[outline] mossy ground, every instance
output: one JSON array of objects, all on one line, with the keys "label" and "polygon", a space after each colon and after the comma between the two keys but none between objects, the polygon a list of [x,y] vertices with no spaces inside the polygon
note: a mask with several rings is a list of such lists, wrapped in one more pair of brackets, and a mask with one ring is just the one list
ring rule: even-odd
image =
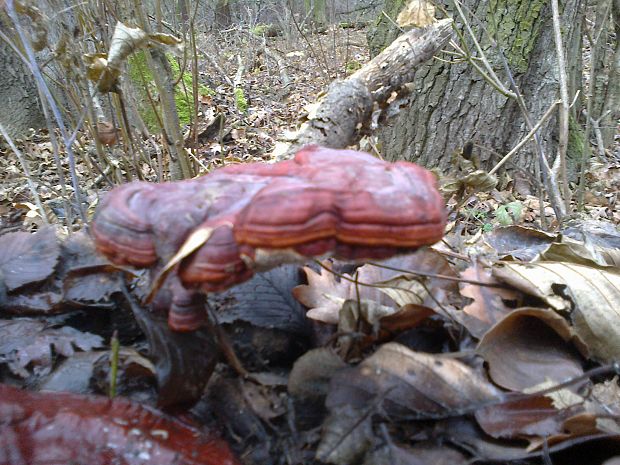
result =
[{"label": "mossy ground", "polygon": [[[156,95],[157,91],[154,82],[152,72],[147,65],[146,56],[144,51],[139,51],[131,56],[128,62],[128,70],[129,78],[139,91],[144,94],[140,96],[140,113],[145,123],[150,130],[157,130],[158,126],[158,122],[155,111],[146,94],[146,88],[153,97],[153,101],[157,101]],[[191,73],[187,71],[183,72],[181,78],[181,72],[180,65],[174,57],[168,56],[174,79],[177,84],[175,88],[175,100],[180,123],[184,125],[191,123],[193,108],[193,81]],[[209,87],[199,83],[197,92],[201,95],[214,95],[214,91]]]}]

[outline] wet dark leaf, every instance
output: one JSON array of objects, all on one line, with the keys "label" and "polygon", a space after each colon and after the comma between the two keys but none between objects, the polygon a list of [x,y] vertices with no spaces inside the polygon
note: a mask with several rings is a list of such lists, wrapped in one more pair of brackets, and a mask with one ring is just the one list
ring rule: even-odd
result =
[{"label": "wet dark leaf", "polygon": [[484,235],[485,242],[495,249],[500,257],[510,256],[523,261],[529,261],[535,258],[541,252],[547,248],[555,239],[555,235],[551,234],[536,229],[514,225],[510,226],[497,228],[491,232]]},{"label": "wet dark leaf", "polygon": [[488,363],[490,376],[496,384],[511,390],[520,391],[536,386],[548,380],[560,383],[568,379],[583,374],[581,358],[569,341],[576,336],[568,324],[561,316],[551,310],[523,308],[515,311],[504,318],[486,333],[478,346],[477,351]]},{"label": "wet dark leaf", "polygon": [[293,298],[292,289],[300,283],[300,274],[299,267],[295,265],[286,265],[261,273],[257,274],[250,280],[221,293],[213,293],[208,296],[209,302],[216,312],[218,319],[221,323],[231,323],[238,320],[245,321],[259,327],[280,329],[297,333],[306,333],[309,329],[308,324],[303,307]]},{"label": "wet dark leaf", "polygon": [[14,374],[24,377],[28,377],[30,368],[35,374],[40,375],[48,373],[52,367],[54,352],[70,358],[73,354],[76,348],[85,351],[101,346],[103,341],[99,336],[88,333],[81,332],[69,326],[58,328],[53,328],[41,321],[25,319],[16,319],[14,320],[0,320],[0,361],[6,362]]}]

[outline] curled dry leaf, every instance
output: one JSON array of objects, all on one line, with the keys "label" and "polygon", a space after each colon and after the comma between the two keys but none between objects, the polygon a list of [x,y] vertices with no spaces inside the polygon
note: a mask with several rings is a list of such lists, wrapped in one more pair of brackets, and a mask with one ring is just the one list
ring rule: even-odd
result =
[{"label": "curled dry leaf", "polygon": [[[309,284],[297,286],[293,290],[293,294],[296,299],[308,308],[307,317],[330,324],[338,324],[340,317],[340,310],[346,300],[355,300],[359,298],[360,302],[372,302],[376,306],[384,306],[387,314],[391,307],[395,306],[392,300],[381,293],[379,289],[361,285],[356,286],[354,282],[338,278],[331,272],[322,268],[318,273],[308,266],[303,268]],[[367,284],[375,284],[372,282],[363,281],[358,275],[358,281]],[[353,276],[345,274],[349,279],[356,280]],[[323,263],[329,268],[328,261]],[[371,265],[365,265],[358,270]]]},{"label": "curled dry leaf", "polygon": [[582,361],[570,343],[575,337],[573,330],[561,316],[551,310],[530,308],[521,308],[510,313],[489,330],[482,338],[477,348],[477,353],[481,355],[489,366],[489,374],[495,383],[505,388],[516,391],[522,391],[538,385],[548,379],[557,383],[562,382],[569,378],[583,374]]},{"label": "curled dry leaf", "polygon": [[501,397],[500,391],[487,381],[473,369],[458,360],[447,357],[412,351],[398,343],[389,343],[380,347],[378,351],[354,368],[342,371],[335,375],[332,381],[326,404],[331,409],[339,405],[348,404],[360,408],[379,398],[383,398],[382,407],[390,414],[405,414],[418,413],[422,416],[439,417],[452,415],[475,406]]},{"label": "curled dry leaf", "polygon": [[[506,305],[505,301],[516,301],[518,297],[514,290],[491,287],[475,284],[465,284],[461,286],[460,294],[473,300],[463,308],[463,312],[473,318],[460,318],[457,312],[455,315],[474,337],[480,338],[494,324],[513,310]],[[479,266],[472,266],[460,274],[462,278],[488,284],[498,284],[499,282],[491,275],[490,271]]]},{"label": "curled dry leaf", "polygon": [[291,371],[288,381],[288,390],[291,395],[302,398],[318,398],[323,397],[327,394],[329,383],[333,375],[338,371],[348,366],[334,351],[329,348],[318,348],[309,351],[297,359]]},{"label": "curled dry leaf", "polygon": [[3,414],[0,426],[0,463],[39,465],[79,463],[97,465],[120,463],[131,465],[234,465],[239,463],[231,453],[226,443],[219,439],[155,411],[119,398],[112,400],[102,397],[87,396],[65,393],[30,393],[5,385],[0,385],[0,410]]},{"label": "curled dry leaf", "polygon": [[590,356],[603,362],[608,362],[620,359],[620,272],[616,270],[605,270],[574,264],[559,262],[538,262],[529,264],[507,263],[494,268],[493,273],[497,278],[531,295],[539,297],[556,310],[569,313],[576,334],[584,343]]},{"label": "curled dry leaf", "polygon": [[570,411],[556,409],[549,398],[542,396],[535,396],[529,398],[512,401],[509,400],[500,404],[486,407],[477,411],[475,415],[476,419],[483,430],[492,437],[516,438],[530,436],[536,436],[545,437],[561,433],[564,420],[571,416]]},{"label": "curled dry leaf", "polygon": [[[446,259],[437,251],[430,249],[422,249],[415,253],[391,258],[376,265],[370,264],[363,265],[356,270],[357,276],[345,274],[350,280],[340,280],[332,273],[324,269],[317,273],[308,267],[304,268],[308,281],[308,285],[297,286],[292,293],[301,303],[310,308],[307,317],[333,324],[338,323],[340,310],[345,300],[373,301],[372,306],[380,305],[393,310],[385,311],[386,315],[393,313],[401,307],[408,305],[435,307],[435,300],[441,300],[444,291],[456,291],[456,284],[452,281],[433,278],[416,278],[415,272],[436,274],[456,277]],[[392,267],[402,271],[393,270],[384,267]],[[362,284],[370,284],[377,287],[370,287]],[[356,286],[355,279],[361,284]],[[429,297],[430,292],[436,299]],[[411,270],[411,274],[407,274],[406,270]]]},{"label": "curled dry leaf", "polygon": [[499,256],[503,258],[508,257],[513,257],[518,260],[529,261],[533,259],[553,242],[556,236],[540,230],[517,225],[496,228],[489,233],[484,235],[484,241],[496,250]]},{"label": "curled dry leaf", "polygon": [[550,261],[567,262],[589,266],[606,268],[609,267],[620,267],[620,249],[614,248],[606,248],[598,246],[590,242],[585,242],[577,241],[568,237],[562,237],[561,243],[553,243],[545,250],[541,252],[540,258],[545,261]]},{"label": "curled dry leaf", "polygon": [[54,230],[48,226],[33,234],[25,232],[18,232],[8,233],[0,236],[0,278],[8,290],[12,291],[24,285],[39,282],[47,278],[53,273],[59,257],[60,249]]},{"label": "curled dry leaf", "polygon": [[596,417],[596,423],[599,430],[620,435],[620,386],[618,383],[618,376],[614,378],[594,385],[591,390],[591,394],[586,401],[586,411],[601,419]]},{"label": "curled dry leaf", "polygon": [[436,21],[434,17],[435,9],[431,2],[424,0],[410,0],[409,4],[404,8],[402,9],[397,18],[397,24],[401,27],[424,27]]}]

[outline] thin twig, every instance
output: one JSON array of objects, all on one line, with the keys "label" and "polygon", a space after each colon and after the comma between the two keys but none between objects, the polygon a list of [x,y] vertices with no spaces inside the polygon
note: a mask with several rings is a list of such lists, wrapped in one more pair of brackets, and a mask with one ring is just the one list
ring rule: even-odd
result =
[{"label": "thin twig", "polygon": [[566,162],[566,156],[568,145],[569,121],[569,102],[566,66],[566,62],[562,40],[558,0],[551,0],[554,35],[558,64],[561,105],[559,115],[559,134],[558,155],[554,163],[554,170],[557,171],[555,168],[559,168],[566,211],[570,212],[570,192],[568,184],[568,180]]},{"label": "thin twig", "polygon": [[550,107],[541,118],[539,121],[525,137],[509,152],[503,157],[489,173],[491,175],[495,173],[502,166],[526,143],[535,135],[538,130],[544,123],[552,114],[555,108],[561,101],[557,99]]}]

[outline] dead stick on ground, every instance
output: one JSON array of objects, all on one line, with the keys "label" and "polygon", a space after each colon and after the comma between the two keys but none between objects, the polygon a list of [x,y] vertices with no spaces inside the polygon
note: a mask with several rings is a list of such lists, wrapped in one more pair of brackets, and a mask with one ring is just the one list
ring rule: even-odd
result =
[{"label": "dead stick on ground", "polygon": [[419,64],[431,59],[452,37],[452,19],[443,19],[425,28],[414,29],[401,36],[382,52],[354,74],[342,81],[334,81],[329,87],[326,94],[317,102],[316,109],[309,114],[306,121],[299,130],[285,141],[279,141],[272,155],[277,160],[289,158],[303,146],[312,143],[334,148],[344,148],[357,143],[363,134],[360,129],[368,125],[374,103],[384,104],[391,95],[405,84],[411,82]]}]

